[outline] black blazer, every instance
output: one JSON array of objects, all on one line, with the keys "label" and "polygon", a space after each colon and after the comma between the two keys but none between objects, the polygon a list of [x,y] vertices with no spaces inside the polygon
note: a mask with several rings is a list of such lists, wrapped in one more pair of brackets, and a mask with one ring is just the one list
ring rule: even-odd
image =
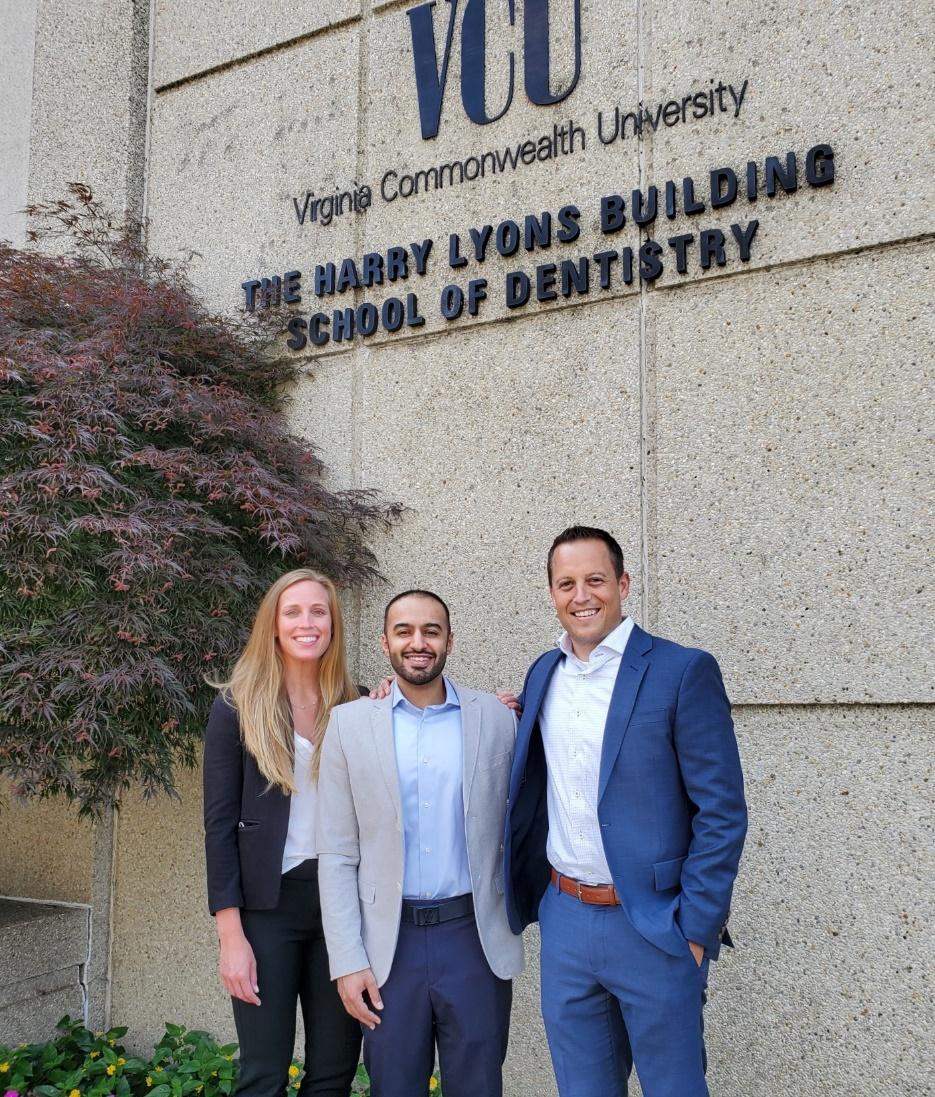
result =
[{"label": "black blazer", "polygon": [[[219,696],[213,702],[205,736],[203,776],[205,841],[208,902],[211,913],[230,907],[253,909],[274,909],[279,899],[283,857],[289,822],[290,797],[269,784],[242,743],[237,712]],[[370,692],[360,685],[361,696]]]},{"label": "black blazer", "polygon": [[211,913],[230,907],[254,909],[273,909],[278,903],[282,870],[282,858],[288,829],[290,798],[275,787],[267,789],[269,783],[241,742],[238,714],[219,695],[213,703],[205,736],[203,777],[205,842],[208,902]]}]

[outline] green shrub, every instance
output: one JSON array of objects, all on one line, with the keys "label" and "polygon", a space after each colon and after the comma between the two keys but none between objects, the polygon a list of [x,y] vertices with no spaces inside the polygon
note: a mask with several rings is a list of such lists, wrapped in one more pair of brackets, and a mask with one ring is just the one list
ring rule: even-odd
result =
[{"label": "green shrub", "polygon": [[[192,1097],[230,1097],[238,1076],[237,1043],[219,1045],[208,1033],[167,1023],[165,1032],[149,1058],[128,1055],[119,1041],[126,1035],[127,1027],[114,1027],[105,1032],[92,1033],[82,1023],[65,1016],[57,1026],[60,1035],[48,1042],[8,1048],[0,1045],[0,1097]],[[353,1088],[354,1097],[368,1097],[371,1088],[363,1065],[359,1066]],[[289,1072],[289,1091],[299,1090],[304,1073],[302,1064],[294,1060]],[[436,1076],[430,1083],[431,1097],[442,1097]]]}]

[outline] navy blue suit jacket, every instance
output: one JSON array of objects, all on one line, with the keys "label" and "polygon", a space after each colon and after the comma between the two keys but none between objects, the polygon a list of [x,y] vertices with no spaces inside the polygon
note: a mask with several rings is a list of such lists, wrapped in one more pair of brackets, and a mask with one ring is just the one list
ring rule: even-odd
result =
[{"label": "navy blue suit jacket", "polygon": [[[683,955],[686,939],[703,945],[709,959],[718,957],[747,826],[742,774],[729,703],[717,663],[710,654],[655,637],[634,626],[621,660],[605,727],[599,776],[598,809],[603,845],[616,889],[634,927],[650,942],[672,955]],[[538,719],[548,683],[562,656],[557,648],[540,657],[528,671],[521,698],[523,710],[515,748],[504,844],[505,892],[511,927],[518,934],[534,920],[551,871],[545,854],[548,830],[545,757]]]}]

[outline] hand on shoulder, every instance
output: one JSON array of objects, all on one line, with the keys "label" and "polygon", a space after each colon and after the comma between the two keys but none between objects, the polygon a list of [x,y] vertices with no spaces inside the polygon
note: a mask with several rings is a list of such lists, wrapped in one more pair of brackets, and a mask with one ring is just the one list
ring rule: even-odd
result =
[{"label": "hand on shoulder", "polygon": [[499,689],[495,691],[495,695],[500,702],[502,704],[515,713],[518,717],[522,715],[522,710],[518,696],[509,689]]}]

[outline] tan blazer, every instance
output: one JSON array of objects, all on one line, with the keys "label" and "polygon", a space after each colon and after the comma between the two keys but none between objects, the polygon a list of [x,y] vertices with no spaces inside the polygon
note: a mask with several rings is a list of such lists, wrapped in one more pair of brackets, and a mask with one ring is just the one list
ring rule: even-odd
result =
[{"label": "tan blazer", "polygon": [[[323,748],[318,789],[317,830],[321,908],[332,979],[370,967],[379,986],[386,981],[392,965],[399,930],[404,872],[404,838],[401,801],[393,735],[391,699],[374,701],[364,698],[333,709]],[[515,733],[515,716],[493,696],[455,685],[461,705],[463,744],[463,793],[466,840],[476,918],[481,943],[490,968],[499,978],[512,978],[522,970],[524,961],[523,941],[509,929],[503,894],[503,832]]]}]

